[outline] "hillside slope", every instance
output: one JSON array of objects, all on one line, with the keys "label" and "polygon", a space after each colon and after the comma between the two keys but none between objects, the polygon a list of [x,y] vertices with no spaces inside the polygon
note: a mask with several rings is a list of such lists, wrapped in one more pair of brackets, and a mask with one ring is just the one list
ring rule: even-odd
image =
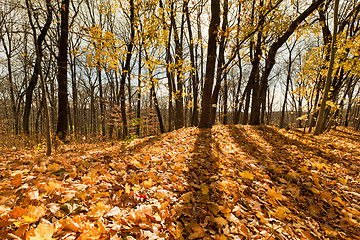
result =
[{"label": "hillside slope", "polygon": [[186,128],[158,136],[135,140],[129,144],[124,143],[99,145],[65,146],[50,158],[34,151],[9,153],[0,159],[0,239],[7,239],[122,239],[318,239],[360,239],[360,133],[342,127],[321,136],[315,136],[294,131],[287,131],[267,126],[251,126],[229,125],[213,127],[212,131],[193,128]]}]

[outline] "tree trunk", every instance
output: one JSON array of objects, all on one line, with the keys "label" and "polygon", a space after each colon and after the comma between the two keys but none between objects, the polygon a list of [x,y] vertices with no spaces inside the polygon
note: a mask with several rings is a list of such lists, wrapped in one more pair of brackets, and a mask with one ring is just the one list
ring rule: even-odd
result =
[{"label": "tree trunk", "polygon": [[[40,33],[36,40],[38,46],[36,47],[39,49],[39,53],[40,61],[36,60],[33,73],[30,79],[30,81],[26,89],[26,94],[24,110],[23,117],[23,123],[22,125],[24,134],[27,135],[31,134],[30,133],[29,128],[29,121],[30,117],[31,107],[33,96],[33,92],[36,86],[38,78],[39,72],[39,67],[38,62],[41,62],[42,55],[42,44],[44,41],[51,24],[52,20],[52,10],[50,5],[50,1],[46,1],[47,11],[47,18],[43,28],[42,28]],[[30,8],[30,5],[27,1],[27,8]],[[31,17],[30,15],[29,18]]]},{"label": "tree trunk", "polygon": [[8,38],[8,41],[9,47],[6,46],[5,40],[3,36],[1,37],[3,44],[3,45],[7,59],[8,74],[9,88],[10,99],[11,105],[12,113],[14,120],[14,130],[15,134],[18,134],[18,124],[19,122],[17,109],[16,104],[14,88],[13,77],[12,66],[11,62],[12,54],[12,47],[11,40],[10,31],[6,26],[6,34]]},{"label": "tree trunk", "polygon": [[122,72],[120,83],[120,103],[123,127],[123,138],[125,138],[128,134],[127,118],[126,114],[125,93],[125,82],[130,70],[130,66],[132,54],[132,50],[134,45],[135,27],[135,11],[134,0],[129,0],[130,8],[130,38],[129,42],[127,46],[127,53],[126,58],[125,65]]},{"label": "tree trunk", "polygon": [[260,106],[263,101],[263,99],[266,95],[266,89],[268,85],[268,79],[273,67],[276,63],[275,58],[277,53],[279,49],[290,37],[299,25],[314,11],[315,11],[324,0],[318,0],[314,2],[303,12],[294,20],[280,38],[273,43],[270,48],[268,54],[265,64],[265,68],[260,80],[260,87],[255,96],[256,102],[251,106],[253,107],[252,112],[252,116],[250,120],[250,125],[258,125],[260,122]]},{"label": "tree trunk", "polygon": [[334,7],[334,18],[333,33],[331,45],[331,49],[330,62],[329,66],[324,90],[321,104],[314,132],[314,135],[318,135],[322,133],[325,130],[324,127],[325,118],[327,117],[325,113],[327,105],[326,105],[328,98],[328,94],[330,89],[332,77],[333,68],[335,60],[336,47],[336,43],[338,19],[338,12],[339,0],[335,0]]},{"label": "tree trunk", "polygon": [[[289,51],[289,56],[288,71],[287,75],[286,84],[284,100],[281,111],[281,115],[280,119],[279,128],[284,128],[285,108],[286,110],[287,97],[289,89],[289,87],[291,79],[292,60],[292,48],[291,50],[287,44],[287,47]],[[293,48],[295,45],[294,43]]]},{"label": "tree trunk", "polygon": [[[220,39],[219,48],[218,66],[217,67],[216,81],[214,89],[212,94],[211,115],[211,124],[213,125],[215,122],[216,117],[217,107],[218,98],[221,86],[221,83],[224,75],[224,71],[226,71],[226,69],[224,69],[225,59],[225,49],[226,45],[225,40],[225,34],[222,34]],[[228,23],[228,0],[225,0],[223,4],[223,18],[222,25],[221,29],[223,33],[225,33]]]},{"label": "tree trunk", "polygon": [[102,80],[102,76],[100,62],[98,62],[98,78],[99,88],[100,106],[100,113],[101,131],[101,135],[104,136],[106,135],[105,116],[105,111],[103,91]]},{"label": "tree trunk", "polygon": [[[183,58],[183,49],[182,45],[180,41],[181,37],[179,37],[179,33],[176,25],[174,7],[174,3],[172,3],[171,8],[170,19],[171,17],[171,27],[172,27],[174,31],[175,51],[175,61],[176,77],[176,81],[175,104],[175,128],[178,129],[184,126],[184,117],[183,94],[183,74],[182,70]],[[183,31],[183,29],[180,30]]]},{"label": "tree trunk", "polygon": [[[51,149],[52,145],[51,140],[51,128],[50,117],[47,101],[47,94],[45,84],[45,82],[41,68],[41,58],[39,45],[37,41],[36,34],[36,29],[33,23],[31,15],[32,15],[30,7],[29,0],[26,0],[27,9],[29,20],[33,33],[34,40],[36,51],[36,59],[38,67],[38,69],[40,77],[40,81],[42,93],[42,100],[44,104],[45,120],[45,128],[46,144],[47,148],[46,151],[46,155],[49,156],[51,155]],[[47,0],[47,7],[50,8],[50,0]]]},{"label": "tree trunk", "polygon": [[151,87],[150,92],[151,90],[151,95],[154,105],[157,115],[157,116],[159,123],[160,128],[160,132],[163,133],[165,132],[162,118],[161,113],[158,102],[156,95],[155,88],[155,86],[152,75],[150,78]]},{"label": "tree trunk", "polygon": [[218,33],[217,29],[220,23],[220,0],[211,0],[211,19],[208,34],[209,35],[208,40],[207,60],[206,67],[205,79],[203,93],[201,106],[202,106],[201,116],[199,126],[201,128],[212,128],[211,117],[212,92],[214,80],[215,71],[216,55],[216,49],[217,47],[216,40]]},{"label": "tree trunk", "polygon": [[198,124],[198,100],[197,102],[198,96],[198,88],[199,80],[197,68],[195,58],[194,49],[193,36],[190,19],[190,15],[188,7],[188,0],[186,0],[185,2],[184,0],[186,19],[188,28],[188,32],[190,41],[189,46],[190,58],[191,66],[190,75],[192,83],[192,93],[193,99],[191,121],[191,126],[197,126]]},{"label": "tree trunk", "polygon": [[56,134],[60,140],[65,140],[67,135],[68,129],[68,93],[67,84],[68,86],[67,77],[67,63],[68,55],[67,57],[68,44],[69,12],[69,4],[70,0],[63,0],[62,3],[60,12],[61,14],[61,24],[60,28],[61,28],[59,44],[59,53],[57,65],[58,65],[58,72],[57,76],[58,86],[58,117]]},{"label": "tree trunk", "polygon": [[140,122],[141,114],[141,76],[142,66],[141,68],[142,60],[142,45],[140,45],[139,53],[138,68],[138,78],[137,95],[137,104],[136,119],[137,117],[136,124],[137,122],[136,131],[136,135],[139,136],[140,136],[140,126],[141,120]]},{"label": "tree trunk", "polygon": [[71,67],[72,71],[72,77],[71,75],[72,85],[73,104],[73,111],[74,129],[74,133],[75,137],[77,136],[79,132],[78,113],[78,95],[77,88],[76,71],[77,71],[76,66],[76,58],[74,55],[73,60],[73,62]]},{"label": "tree trunk", "polygon": [[228,102],[228,88],[227,79],[225,75],[224,80],[224,92],[223,96],[224,100],[222,101],[224,101],[223,108],[223,123],[224,125],[228,124],[228,106],[227,108]]}]

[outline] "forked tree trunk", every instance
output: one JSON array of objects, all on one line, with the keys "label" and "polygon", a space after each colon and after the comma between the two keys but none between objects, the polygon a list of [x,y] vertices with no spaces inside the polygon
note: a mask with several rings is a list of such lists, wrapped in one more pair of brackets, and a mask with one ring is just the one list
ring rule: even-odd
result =
[{"label": "forked tree trunk", "polygon": [[217,43],[216,45],[217,33],[217,29],[220,23],[220,0],[211,0],[211,18],[208,35],[209,35],[208,40],[207,60],[206,67],[205,79],[203,93],[201,106],[202,106],[201,116],[199,126],[201,128],[212,128],[211,115],[212,93],[215,71],[216,55]]},{"label": "forked tree trunk", "polygon": [[333,68],[335,60],[336,46],[337,29],[338,25],[338,12],[339,0],[335,0],[334,7],[334,17],[333,34],[332,38],[331,47],[330,61],[326,80],[320,108],[314,132],[314,135],[318,135],[322,133],[325,129],[326,110],[327,105],[328,95],[330,89],[332,77]]},{"label": "forked tree trunk", "polygon": [[[30,134],[29,127],[29,122],[32,102],[33,96],[33,92],[36,86],[38,79],[40,65],[39,67],[38,63],[41,62],[42,55],[42,44],[44,41],[51,24],[52,20],[52,10],[50,6],[50,1],[46,1],[47,11],[47,18],[43,28],[42,28],[40,33],[36,40],[37,47],[39,50],[39,56],[35,56],[40,58],[39,61],[36,59],[33,73],[30,79],[30,81],[26,89],[25,94],[26,98],[25,99],[25,103],[23,117],[23,122],[22,126],[23,128],[23,132],[26,136]],[[31,8],[31,7],[27,0],[27,9]],[[29,18],[31,17],[30,15]]]},{"label": "forked tree trunk", "polygon": [[[38,65],[38,69],[40,77],[40,81],[42,93],[42,100],[44,105],[45,119],[45,128],[46,144],[47,148],[46,151],[46,155],[49,156],[51,155],[51,149],[52,145],[51,140],[51,124],[49,111],[47,101],[47,94],[45,84],[45,79],[44,79],[41,67],[41,58],[39,45],[37,41],[36,34],[36,29],[33,23],[31,10],[30,7],[29,0],[26,0],[27,10],[28,15],[31,28],[32,28],[35,46],[36,52],[36,64]],[[50,7],[50,0],[47,0],[47,7],[51,8]]]}]

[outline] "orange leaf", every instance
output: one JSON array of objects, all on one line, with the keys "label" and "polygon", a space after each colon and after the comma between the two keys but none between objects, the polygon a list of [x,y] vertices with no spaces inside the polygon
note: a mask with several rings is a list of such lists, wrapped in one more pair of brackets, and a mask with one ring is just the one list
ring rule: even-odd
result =
[{"label": "orange leaf", "polygon": [[12,180],[11,183],[15,188],[19,187],[22,182],[22,178],[21,174],[16,174]]},{"label": "orange leaf", "polygon": [[9,212],[10,216],[11,216],[16,219],[25,215],[26,215],[27,211],[28,210],[20,207],[14,207],[10,213]]},{"label": "orange leaf", "polygon": [[27,211],[28,209],[27,216],[33,219],[37,219],[35,221],[44,216],[46,212],[46,208],[43,206],[37,206],[29,205]]},{"label": "orange leaf", "polygon": [[269,196],[277,200],[282,200],[282,195],[280,193],[276,192],[275,188],[271,188],[273,189],[268,189],[267,194]]},{"label": "orange leaf", "polygon": [[303,229],[301,229],[301,231],[304,236],[307,240],[315,240],[311,235],[311,233]]},{"label": "orange leaf", "polygon": [[55,231],[55,229],[54,225],[45,223],[40,223],[37,227],[36,229],[33,229],[28,232],[26,240],[50,240],[54,239],[52,237]]}]

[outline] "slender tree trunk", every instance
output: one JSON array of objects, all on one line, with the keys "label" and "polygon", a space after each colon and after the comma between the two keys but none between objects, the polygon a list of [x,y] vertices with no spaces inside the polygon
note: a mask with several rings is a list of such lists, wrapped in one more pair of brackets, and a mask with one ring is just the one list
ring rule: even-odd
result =
[{"label": "slender tree trunk", "polygon": [[325,114],[327,105],[326,105],[328,98],[328,94],[330,89],[332,77],[333,68],[335,60],[336,46],[337,29],[338,25],[338,12],[339,0],[335,0],[334,7],[334,18],[333,33],[331,47],[330,63],[329,66],[323,94],[320,108],[319,113],[314,132],[314,135],[318,135],[322,133],[325,129],[324,128],[324,124],[326,116]]},{"label": "slender tree trunk", "polygon": [[138,136],[140,136],[140,126],[141,120],[140,122],[141,114],[141,76],[142,66],[141,68],[142,60],[142,45],[140,44],[139,54],[138,69],[138,78],[137,95],[137,108],[136,115],[137,113],[136,119],[137,117],[136,123],[137,121],[136,134]]},{"label": "slender tree trunk", "polygon": [[233,120],[233,124],[238,124],[239,122],[241,110],[243,104],[242,103],[244,99],[243,100],[243,96],[240,102],[240,93],[242,82],[242,71],[241,60],[239,57],[239,68],[240,74],[238,84],[236,92],[235,101],[234,100],[235,104]]},{"label": "slender tree trunk", "polygon": [[[47,94],[45,84],[45,79],[44,79],[41,67],[41,58],[39,45],[37,41],[36,34],[36,29],[33,23],[32,19],[32,15],[30,7],[29,0],[26,0],[27,9],[29,20],[33,33],[34,40],[36,51],[36,59],[38,67],[38,69],[40,77],[40,82],[42,93],[42,100],[44,104],[45,120],[45,133],[47,146],[46,155],[49,156],[51,155],[51,149],[52,145],[51,140],[51,124],[49,111],[47,101]],[[50,0],[47,0],[47,7],[50,8]]]},{"label": "slender tree trunk", "polygon": [[193,36],[190,19],[190,15],[189,11],[188,6],[189,1],[187,0],[185,2],[184,0],[186,19],[188,28],[189,40],[190,41],[189,46],[190,57],[191,67],[190,73],[192,84],[192,93],[193,99],[191,121],[191,126],[197,126],[198,124],[198,100],[197,102],[198,96],[198,88],[199,80],[198,73],[195,60],[193,37]]},{"label": "slender tree trunk", "polygon": [[78,96],[77,87],[76,70],[77,72],[76,65],[76,58],[74,55],[73,59],[72,70],[72,74],[71,78],[72,82],[72,86],[73,104],[73,110],[74,128],[74,134],[76,138],[79,132],[78,113]]},{"label": "slender tree trunk", "polygon": [[287,46],[289,50],[289,56],[288,71],[287,75],[286,84],[284,100],[281,111],[281,115],[280,119],[279,128],[284,128],[285,108],[286,110],[287,97],[289,89],[289,87],[291,79],[292,60],[292,53],[291,49]]},{"label": "slender tree trunk", "polygon": [[152,75],[150,78],[151,87],[150,92],[151,90],[151,95],[154,105],[157,115],[157,116],[159,123],[160,128],[160,132],[163,133],[165,132],[162,118],[161,113],[158,102],[156,95],[155,88],[155,86]]},{"label": "slender tree trunk", "polygon": [[260,124],[260,106],[263,101],[263,99],[266,95],[266,89],[268,86],[268,79],[274,65],[275,65],[276,61],[275,62],[276,55],[281,46],[287,41],[297,28],[311,13],[315,11],[324,0],[318,0],[314,2],[303,12],[292,22],[282,36],[272,44],[269,50],[265,65],[264,71],[261,77],[260,82],[259,91],[257,91],[255,97],[258,101],[254,102],[256,103],[252,105],[252,111],[250,120],[250,124],[255,125]]},{"label": "slender tree trunk", "polygon": [[228,124],[228,106],[227,108],[228,102],[228,88],[227,79],[225,75],[224,80],[224,92],[223,96],[224,100],[222,101],[224,101],[223,110],[223,123],[224,125]]},{"label": "slender tree trunk", "polygon": [[[175,17],[174,7],[174,3],[172,3],[171,8],[170,19],[171,17],[171,27],[172,27],[174,31],[175,51],[175,61],[176,77],[176,81],[175,104],[175,128],[178,129],[184,126],[184,117],[183,94],[183,74],[182,70],[183,58],[183,48],[180,40],[181,40],[176,24]],[[183,31],[183,29],[180,30]]]},{"label": "slender tree trunk", "polygon": [[102,80],[102,76],[100,62],[98,62],[98,78],[99,88],[100,106],[100,113],[101,131],[101,135],[104,136],[106,135],[105,116],[105,111],[103,91]]},{"label": "slender tree trunk", "polygon": [[[23,117],[23,131],[25,135],[29,135],[30,134],[29,127],[29,122],[32,102],[33,96],[33,92],[36,86],[38,79],[39,71],[39,67],[38,62],[42,62],[41,61],[42,55],[42,44],[44,41],[51,24],[52,20],[52,12],[49,0],[46,1],[47,11],[47,18],[43,28],[42,28],[40,33],[36,40],[37,44],[38,44],[37,48],[39,49],[39,53],[40,61],[36,59],[34,69],[28,85],[25,92],[26,92],[25,97],[26,95]],[[27,1],[27,8],[31,8],[30,4]],[[30,15],[29,18],[31,17]]]},{"label": "slender tree trunk", "polygon": [[12,113],[14,120],[14,130],[15,134],[18,134],[18,126],[19,122],[17,109],[16,104],[14,89],[13,76],[11,60],[12,62],[12,47],[10,34],[10,30],[6,28],[6,34],[8,38],[8,41],[9,47],[7,47],[4,38],[5,37],[1,37],[3,44],[3,45],[7,59],[8,74],[9,88],[10,99],[11,105]]},{"label": "slender tree trunk", "polygon": [[121,111],[123,127],[123,138],[125,138],[128,134],[127,118],[126,113],[125,92],[125,82],[130,70],[130,66],[132,54],[132,50],[134,45],[135,29],[135,11],[134,0],[129,0],[130,8],[130,38],[129,42],[127,46],[127,53],[126,58],[125,65],[122,72],[120,83],[120,99]]},{"label": "slender tree trunk", "polygon": [[57,77],[58,83],[58,114],[57,129],[56,133],[60,140],[65,140],[68,132],[68,94],[67,67],[68,53],[67,55],[68,45],[68,39],[69,17],[69,4],[70,0],[62,0],[62,6],[60,11],[61,15],[61,21],[60,28],[61,28],[59,44],[58,69],[58,73]]}]

